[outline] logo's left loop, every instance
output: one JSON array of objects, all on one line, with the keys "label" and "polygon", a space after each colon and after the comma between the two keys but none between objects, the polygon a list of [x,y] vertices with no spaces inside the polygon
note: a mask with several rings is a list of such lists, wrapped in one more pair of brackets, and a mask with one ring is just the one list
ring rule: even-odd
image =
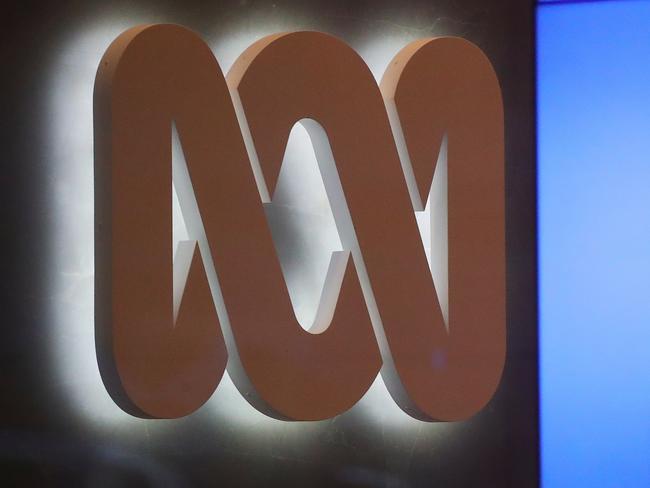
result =
[{"label": "logo's left loop", "polygon": [[[223,121],[221,125],[213,123],[218,117],[200,108],[232,105],[225,82],[211,51],[198,36],[181,27],[158,25],[132,28],[117,38],[104,55],[97,74],[94,98],[95,124],[95,177],[96,247],[95,274],[96,340],[101,375],[111,396],[125,411],[140,417],[174,418],[189,414],[210,398],[225,370],[227,355],[204,265],[205,258],[194,241],[181,243],[172,266],[172,171],[171,138],[172,124],[199,137],[213,137],[215,132],[227,139],[237,129],[236,122]],[[196,152],[188,164],[210,164],[206,154]],[[180,290],[174,307],[174,281]]]}]

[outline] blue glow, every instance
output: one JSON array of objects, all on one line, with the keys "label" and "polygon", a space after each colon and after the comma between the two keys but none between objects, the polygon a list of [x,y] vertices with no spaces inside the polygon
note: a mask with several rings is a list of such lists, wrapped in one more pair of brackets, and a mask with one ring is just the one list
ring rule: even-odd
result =
[{"label": "blue glow", "polygon": [[538,151],[539,216],[542,480],[544,488],[567,487],[650,487],[650,1],[621,1],[611,2],[542,5],[538,9]]}]

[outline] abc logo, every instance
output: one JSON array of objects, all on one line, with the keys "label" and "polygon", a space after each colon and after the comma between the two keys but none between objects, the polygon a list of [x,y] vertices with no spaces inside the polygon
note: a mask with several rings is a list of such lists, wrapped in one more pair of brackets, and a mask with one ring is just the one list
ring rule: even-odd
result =
[{"label": "abc logo", "polygon": [[[503,114],[499,83],[488,60],[476,46],[459,38],[424,39],[407,45],[390,63],[379,86],[358,54],[339,39],[317,32],[284,33],[263,38],[243,52],[225,78],[209,47],[195,33],[175,25],[150,25],[127,30],[111,44],[99,66],[95,88],[96,337],[98,362],[107,391],[123,410],[143,418],[176,418],[195,411],[212,395],[226,368],[240,392],[260,411],[284,420],[315,420],[333,417],[358,402],[380,372],[394,400],[411,416],[424,420],[460,420],[475,414],[492,398],[500,380],[505,358],[505,250]],[[296,122],[304,120],[318,156],[319,167],[333,204],[345,252],[333,253],[316,321],[308,332],[297,322],[263,208],[273,195],[290,131]],[[443,139],[447,145],[447,271],[445,283],[434,283],[414,215],[426,204]],[[172,255],[172,180],[176,188],[191,238]],[[176,125],[186,162],[171,162],[172,125]]]}]

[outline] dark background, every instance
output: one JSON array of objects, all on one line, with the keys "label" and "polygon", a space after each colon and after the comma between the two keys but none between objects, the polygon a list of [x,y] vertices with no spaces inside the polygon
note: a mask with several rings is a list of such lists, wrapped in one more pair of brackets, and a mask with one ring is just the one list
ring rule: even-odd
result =
[{"label": "dark background", "polygon": [[[2,110],[2,157],[0,214],[3,227],[0,289],[3,331],[0,343],[0,483],[72,486],[246,486],[523,487],[539,485],[538,382],[535,211],[534,74],[534,3],[520,0],[344,1],[257,1],[111,2],[62,0],[58,2],[18,2],[4,9],[0,47]],[[54,334],[69,334],[54,311],[65,309],[74,317],[76,303],[63,300],[58,290],[64,262],[53,257],[66,252],[64,240],[57,238],[68,228],[60,219],[60,191],[70,200],[89,191],[87,187],[64,186],[66,170],[65,139],[53,140],[50,129],[61,123],[50,103],[60,86],[51,82],[61,71],[100,60],[83,58],[83,50],[69,49],[76,32],[86,31],[106,16],[127,26],[145,22],[174,22],[184,24],[217,43],[258,23],[265,33],[288,28],[318,29],[341,37],[362,53],[366,39],[395,33],[411,39],[437,35],[457,35],[475,42],[491,59],[502,85],[506,118],[507,210],[508,352],[505,372],[498,393],[485,409],[469,421],[453,424],[431,424],[408,420],[373,420],[358,407],[334,419],[310,424],[284,424],[256,418],[238,422],[223,406],[216,420],[207,407],[187,418],[173,421],[135,420],[119,412],[105,417],[70,393],[75,377],[65,377],[56,366],[67,351],[53,353]],[[77,123],[92,126],[92,118]],[[92,169],[92,156],[85,164]]]}]

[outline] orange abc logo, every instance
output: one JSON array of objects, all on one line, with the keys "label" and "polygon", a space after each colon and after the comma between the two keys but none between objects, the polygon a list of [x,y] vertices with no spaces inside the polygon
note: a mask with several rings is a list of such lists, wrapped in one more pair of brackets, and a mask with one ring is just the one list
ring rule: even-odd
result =
[{"label": "orange abc logo", "polygon": [[[144,418],[176,418],[195,411],[212,395],[226,368],[238,389],[259,411],[284,420],[318,420],[338,415],[358,402],[380,372],[392,397],[405,412],[418,419],[449,421],[469,418],[488,402],[498,386],[505,360],[505,248],[503,111],[499,84],[490,62],[476,46],[459,38],[430,38],[409,44],[391,60],[379,87],[361,57],[341,40],[318,32],[281,33],[261,39],[243,52],[225,78],[209,47],[195,33],[174,24],[130,28],[111,44],[100,63],[95,84],[95,290],[97,358],[108,393],[124,411]],[[316,148],[321,174],[341,189],[334,215],[347,215],[347,223],[338,224],[346,251],[333,254],[321,302],[324,310],[310,330],[303,329],[296,318],[262,205],[272,198],[291,128],[303,118]],[[422,210],[429,194],[442,139],[447,138],[448,267],[446,304],[440,304],[414,213]],[[172,179],[177,190],[192,241],[183,241],[172,256]],[[171,140],[173,123],[178,131],[186,163],[172,163]]]}]

